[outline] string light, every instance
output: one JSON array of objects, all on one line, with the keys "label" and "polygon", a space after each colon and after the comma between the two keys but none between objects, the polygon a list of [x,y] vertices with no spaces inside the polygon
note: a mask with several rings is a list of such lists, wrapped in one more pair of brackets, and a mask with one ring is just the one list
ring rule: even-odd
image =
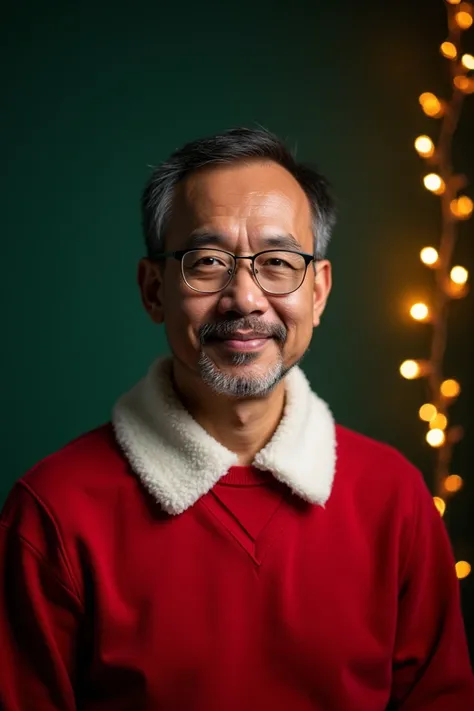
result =
[{"label": "string light", "polygon": [[460,266],[455,266],[451,269],[450,276],[451,280],[456,284],[463,285],[467,282],[468,278],[468,271],[464,267]]},{"label": "string light", "polygon": [[469,219],[473,212],[474,204],[472,200],[468,196],[462,195],[456,199],[452,200],[450,204],[450,209],[452,213],[456,218],[461,219]]},{"label": "string light", "polygon": [[457,49],[453,42],[445,41],[440,45],[440,50],[444,57],[448,59],[455,59],[457,56]]},{"label": "string light", "polygon": [[[442,517],[446,510],[446,499],[460,491],[464,481],[458,474],[448,474],[452,457],[452,449],[464,437],[464,427],[451,421],[448,410],[461,392],[461,386],[455,379],[443,379],[443,368],[448,336],[448,313],[451,300],[464,297],[469,291],[467,269],[459,265],[451,266],[451,260],[459,230],[459,222],[471,218],[474,213],[474,202],[469,196],[457,194],[468,184],[468,179],[453,172],[452,144],[465,98],[474,92],[474,54],[462,53],[460,30],[468,30],[474,23],[474,4],[460,0],[446,0],[448,19],[448,37],[439,46],[440,53],[450,62],[448,73],[451,78],[450,97],[441,99],[431,92],[422,93],[417,99],[426,117],[440,119],[442,124],[438,141],[423,133],[414,139],[414,147],[420,157],[425,158],[433,171],[423,176],[424,188],[440,197],[442,220],[439,251],[432,246],[421,248],[420,259],[424,265],[436,271],[434,281],[434,295],[426,302],[412,303],[409,314],[415,321],[431,323],[431,348],[429,360],[405,360],[399,367],[401,376],[409,381],[427,376],[425,384],[430,398],[418,410],[419,419],[427,423],[426,442],[437,451],[436,455],[434,505]],[[462,559],[456,563],[457,578],[465,578],[471,573],[471,565]],[[431,315],[429,303],[435,304],[436,308]]]},{"label": "string light", "polygon": [[433,142],[429,136],[425,135],[420,135],[422,136],[417,137],[414,144],[417,151],[421,156],[427,158],[433,156],[435,149]]},{"label": "string light", "polygon": [[419,378],[423,375],[423,369],[421,364],[419,361],[411,360],[405,360],[400,366],[400,374],[406,379],[411,380]]},{"label": "string light", "polygon": [[412,306],[410,310],[410,314],[412,318],[418,321],[426,321],[429,316],[429,310],[427,305],[423,303],[417,303]]},{"label": "string light", "polygon": [[423,182],[427,190],[437,195],[443,194],[446,188],[445,183],[439,175],[435,173],[430,173],[423,178]]},{"label": "string light", "polygon": [[463,30],[466,30],[470,28],[473,22],[473,16],[468,12],[464,11],[460,11],[455,14],[455,20],[459,28]]},{"label": "string light", "polygon": [[430,446],[434,448],[441,447],[445,442],[446,437],[444,431],[438,428],[434,428],[429,430],[426,435],[426,440]]},{"label": "string light", "polygon": [[425,114],[430,117],[435,118],[440,118],[443,114],[443,107],[439,99],[432,92],[426,92],[421,94],[419,98],[419,102]]},{"label": "string light", "polygon": [[421,420],[428,422],[432,421],[437,415],[437,409],[434,405],[430,403],[426,403],[420,407],[419,412],[419,416]]},{"label": "string light", "polygon": [[452,379],[448,379],[443,381],[440,387],[440,391],[443,396],[447,398],[455,398],[460,394],[461,390],[460,384],[456,380]]},{"label": "string light", "polygon": [[474,56],[470,54],[464,54],[461,59],[461,64],[462,62],[463,66],[469,70],[474,70]]},{"label": "string light", "polygon": [[455,566],[456,572],[458,579],[462,579],[466,577],[470,574],[471,570],[471,567],[469,563],[465,561],[458,561]]},{"label": "string light", "polygon": [[426,247],[421,250],[420,255],[421,261],[426,265],[432,267],[438,263],[439,257],[438,253],[436,249],[432,247]]},{"label": "string light", "polygon": [[466,93],[469,93],[471,84],[470,79],[463,75],[459,75],[454,77],[453,82],[456,88]]},{"label": "string light", "polygon": [[448,476],[445,480],[444,485],[445,489],[450,493],[455,493],[461,489],[463,482],[462,478],[458,475],[452,475]]},{"label": "string light", "polygon": [[438,511],[441,517],[442,516],[443,516],[445,512],[446,508],[446,504],[444,500],[440,497],[436,496],[433,497],[434,504]]},{"label": "string light", "polygon": [[438,412],[435,417],[429,423],[430,429],[439,429],[444,431],[446,428],[448,423],[447,419],[445,415]]}]

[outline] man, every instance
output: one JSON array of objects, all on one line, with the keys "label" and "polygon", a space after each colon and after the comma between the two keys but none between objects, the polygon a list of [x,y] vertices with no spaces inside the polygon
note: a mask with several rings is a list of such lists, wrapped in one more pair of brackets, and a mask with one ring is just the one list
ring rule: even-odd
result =
[{"label": "man", "polygon": [[15,484],[1,518],[0,707],[6,711],[143,711],[384,711],[467,711],[474,708],[474,686],[463,627],[454,562],[446,532],[420,473],[394,450],[336,425],[326,404],[314,394],[298,365],[320,320],[331,288],[331,265],[324,256],[334,220],[334,207],[323,177],[296,162],[277,138],[264,131],[238,129],[184,146],[153,172],[143,198],[143,220],[148,256],[139,263],[138,281],[145,309],[156,324],[164,324],[173,357],[156,360],[145,377],[115,405],[112,420],[43,460]]}]

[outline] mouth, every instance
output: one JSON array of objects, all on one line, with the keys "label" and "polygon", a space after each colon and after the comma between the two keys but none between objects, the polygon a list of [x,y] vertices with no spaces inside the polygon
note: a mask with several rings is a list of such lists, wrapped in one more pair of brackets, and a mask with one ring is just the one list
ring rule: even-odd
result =
[{"label": "mouth", "polygon": [[268,336],[247,332],[249,333],[235,333],[228,336],[228,337],[216,339],[214,343],[219,346],[232,351],[257,351],[263,349],[272,338]]}]

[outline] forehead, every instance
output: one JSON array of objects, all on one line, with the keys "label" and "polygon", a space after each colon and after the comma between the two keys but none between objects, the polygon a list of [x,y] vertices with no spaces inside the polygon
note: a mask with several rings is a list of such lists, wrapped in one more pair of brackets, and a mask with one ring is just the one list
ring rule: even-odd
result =
[{"label": "forehead", "polygon": [[309,202],[302,188],[293,176],[281,166],[272,162],[248,162],[202,169],[190,175],[178,185],[173,201],[170,220],[170,232],[192,231],[199,227],[212,226],[237,234],[243,230],[250,232],[266,228],[278,228],[294,234],[302,240],[307,234],[311,235],[311,212]]}]

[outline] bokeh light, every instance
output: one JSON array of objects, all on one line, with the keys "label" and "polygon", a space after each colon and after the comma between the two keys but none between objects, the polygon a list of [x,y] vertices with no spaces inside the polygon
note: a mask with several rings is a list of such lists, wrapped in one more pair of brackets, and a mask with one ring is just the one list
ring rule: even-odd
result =
[{"label": "bokeh light", "polygon": [[440,49],[443,56],[449,59],[455,59],[457,56],[457,48],[452,42],[446,41],[441,44]]},{"label": "bokeh light", "polygon": [[437,413],[437,408],[433,404],[429,403],[425,403],[420,407],[419,411],[419,415],[420,419],[426,422],[430,422],[436,417]]},{"label": "bokeh light", "polygon": [[471,567],[469,563],[465,561],[458,561],[455,566],[456,572],[458,579],[462,579],[467,577],[470,573],[471,571]]},{"label": "bokeh light", "polygon": [[433,500],[434,504],[440,515],[441,516],[443,516],[445,512],[446,508],[446,504],[444,500],[440,497],[434,495]]},{"label": "bokeh light", "polygon": [[443,445],[445,441],[445,435],[444,431],[438,428],[434,428],[436,429],[431,429],[427,432],[426,436],[426,440],[431,447],[435,448],[439,447]]},{"label": "bokeh light", "polygon": [[445,430],[448,424],[447,417],[441,413],[437,413],[435,417],[429,423],[430,429],[436,429]]},{"label": "bokeh light", "polygon": [[430,173],[423,178],[423,182],[426,188],[427,189],[435,194],[440,195],[445,191],[445,184],[442,178],[438,174],[434,173]]},{"label": "bokeh light", "polygon": [[432,266],[436,264],[438,260],[439,256],[437,250],[432,247],[426,247],[421,250],[420,255],[421,260],[424,264],[428,266]]},{"label": "bokeh light", "polygon": [[421,156],[426,157],[431,157],[434,153],[435,149],[434,144],[432,140],[429,136],[425,135],[420,135],[415,139],[414,145],[416,150]]},{"label": "bokeh light", "polygon": [[451,212],[459,219],[468,219],[471,215],[474,208],[474,204],[472,200],[467,195],[463,195],[451,201],[450,206]]},{"label": "bokeh light", "polygon": [[461,389],[460,385],[456,380],[452,379],[448,379],[443,381],[440,387],[441,394],[445,397],[451,398],[456,397],[460,394]]},{"label": "bokeh light", "polygon": [[418,321],[422,321],[427,320],[429,314],[429,310],[427,305],[423,303],[417,303],[412,306],[410,310],[410,314],[412,318]]},{"label": "bokeh light", "polygon": [[464,267],[460,266],[455,266],[451,269],[450,276],[451,280],[456,284],[462,285],[466,283],[468,279],[468,271]]},{"label": "bokeh light", "polygon": [[401,364],[400,368],[400,372],[402,376],[406,379],[415,379],[421,375],[421,370],[420,366],[418,362],[413,360],[406,360]]},{"label": "bokeh light", "polygon": [[439,99],[433,93],[429,92],[423,92],[419,98],[419,102],[425,114],[433,118],[440,118],[443,114],[443,108],[441,103]]},{"label": "bokeh light", "polygon": [[447,477],[444,482],[444,486],[446,490],[451,493],[455,493],[461,489],[463,484],[462,478],[458,475],[452,474]]},{"label": "bokeh light", "polygon": [[470,28],[473,23],[473,19],[472,15],[468,12],[464,11],[460,11],[455,14],[455,19],[457,24],[461,29],[466,30]]}]

